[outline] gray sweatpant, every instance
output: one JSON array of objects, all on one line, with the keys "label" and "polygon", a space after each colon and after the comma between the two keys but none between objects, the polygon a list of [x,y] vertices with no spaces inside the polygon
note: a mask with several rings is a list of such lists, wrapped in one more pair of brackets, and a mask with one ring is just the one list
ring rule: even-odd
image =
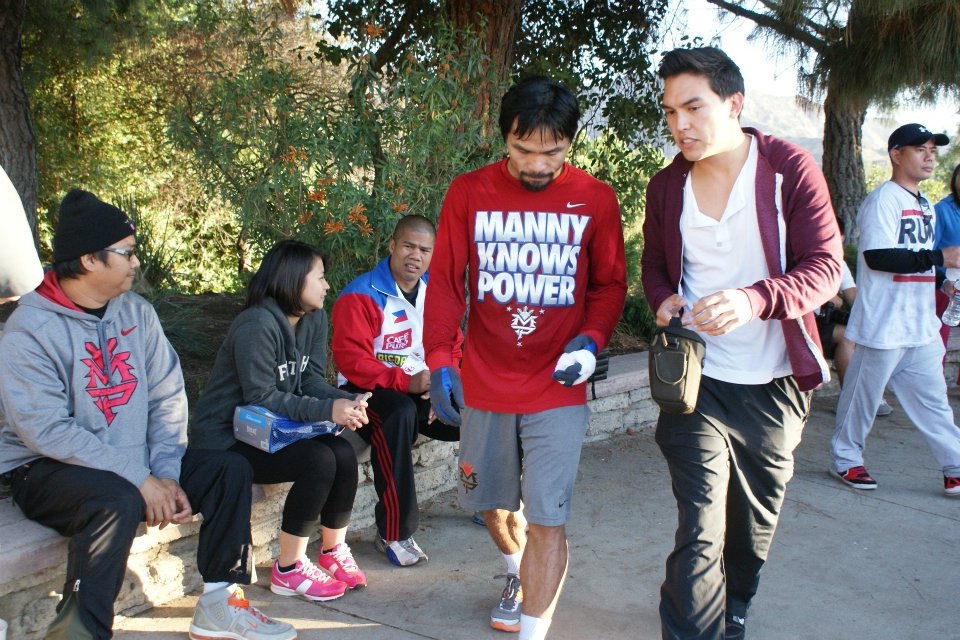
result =
[{"label": "gray sweatpant", "polygon": [[832,462],[834,471],[842,471],[857,466],[863,466],[863,452],[886,385],[892,390],[907,416],[926,439],[935,459],[946,476],[960,476],[960,431],[954,422],[954,415],[947,399],[947,390],[942,368],[944,347],[938,335],[933,340],[922,346],[891,349],[876,349],[857,344],[847,370],[837,407],[836,429],[832,441]]}]

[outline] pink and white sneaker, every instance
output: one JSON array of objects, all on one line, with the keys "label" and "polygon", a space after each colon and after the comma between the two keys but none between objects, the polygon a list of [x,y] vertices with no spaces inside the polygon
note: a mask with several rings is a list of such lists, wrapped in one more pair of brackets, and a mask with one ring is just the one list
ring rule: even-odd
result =
[{"label": "pink and white sneaker", "polygon": [[309,600],[324,601],[335,599],[341,597],[347,589],[347,585],[343,582],[332,578],[308,560],[304,559],[297,561],[294,569],[286,572],[281,572],[277,562],[274,563],[271,575],[271,591],[279,595],[290,596],[301,595]]},{"label": "pink and white sneaker", "polygon": [[340,543],[327,552],[321,551],[318,557],[319,568],[332,578],[344,583],[351,589],[366,586],[366,578],[364,572],[360,570],[352,555],[349,546],[345,543]]}]

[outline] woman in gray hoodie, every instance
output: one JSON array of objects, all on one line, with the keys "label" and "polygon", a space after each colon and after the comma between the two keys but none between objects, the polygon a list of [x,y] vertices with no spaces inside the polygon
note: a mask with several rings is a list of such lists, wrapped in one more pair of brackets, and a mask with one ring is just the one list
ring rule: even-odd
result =
[{"label": "woman in gray hoodie", "polygon": [[[208,382],[202,393],[189,434],[190,448],[228,449],[244,456],[254,468],[254,483],[293,483],[284,505],[280,537],[280,554],[272,568],[271,591],[281,595],[301,595],[311,600],[329,600],[342,596],[346,589],[366,585],[365,575],[357,566],[344,539],[358,484],[357,457],[350,443],[331,434],[298,441],[270,454],[234,438],[232,424],[235,407],[242,405],[257,405],[300,422],[330,421],[354,429],[367,422],[364,397],[339,390],[325,381],[328,322],[322,303],[329,288],[325,278],[325,257],[317,248],[295,240],[283,240],[269,250],[249,285],[245,306],[232,325],[218,353]],[[322,533],[322,546],[316,566],[306,556],[307,543],[319,519]]]}]

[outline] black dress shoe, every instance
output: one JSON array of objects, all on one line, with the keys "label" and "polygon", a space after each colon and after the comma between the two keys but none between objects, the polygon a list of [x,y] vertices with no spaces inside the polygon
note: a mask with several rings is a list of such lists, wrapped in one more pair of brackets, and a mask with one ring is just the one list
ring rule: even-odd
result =
[{"label": "black dress shoe", "polygon": [[728,614],[726,617],[726,622],[724,640],[745,640],[745,619],[746,618]]}]

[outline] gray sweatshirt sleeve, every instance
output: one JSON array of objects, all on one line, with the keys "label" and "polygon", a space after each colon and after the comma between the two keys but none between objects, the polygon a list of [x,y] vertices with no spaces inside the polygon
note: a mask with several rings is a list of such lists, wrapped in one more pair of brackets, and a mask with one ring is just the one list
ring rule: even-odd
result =
[{"label": "gray sweatshirt sleeve", "polygon": [[[356,394],[341,390],[329,384],[326,380],[325,372],[328,353],[327,348],[328,325],[325,312],[318,311],[308,316],[311,322],[315,322],[317,327],[310,345],[309,360],[306,369],[302,372],[301,390],[303,394],[318,398],[345,399],[353,399]],[[306,317],[301,322],[307,321]]]},{"label": "gray sweatshirt sleeve", "polygon": [[169,478],[179,481],[181,464],[187,442],[187,402],[182,373],[177,354],[165,336],[155,311],[149,307],[144,320],[146,341],[148,397],[148,419],[147,436],[151,473],[158,478]]},{"label": "gray sweatshirt sleeve", "polygon": [[31,336],[22,332],[6,333],[0,347],[0,395],[5,422],[27,449],[39,456],[49,457],[66,463],[114,472],[139,488],[151,471],[143,465],[141,458],[103,442],[93,433],[77,423],[71,412],[74,403],[64,379],[64,373],[56,361],[57,354],[51,354]]}]

